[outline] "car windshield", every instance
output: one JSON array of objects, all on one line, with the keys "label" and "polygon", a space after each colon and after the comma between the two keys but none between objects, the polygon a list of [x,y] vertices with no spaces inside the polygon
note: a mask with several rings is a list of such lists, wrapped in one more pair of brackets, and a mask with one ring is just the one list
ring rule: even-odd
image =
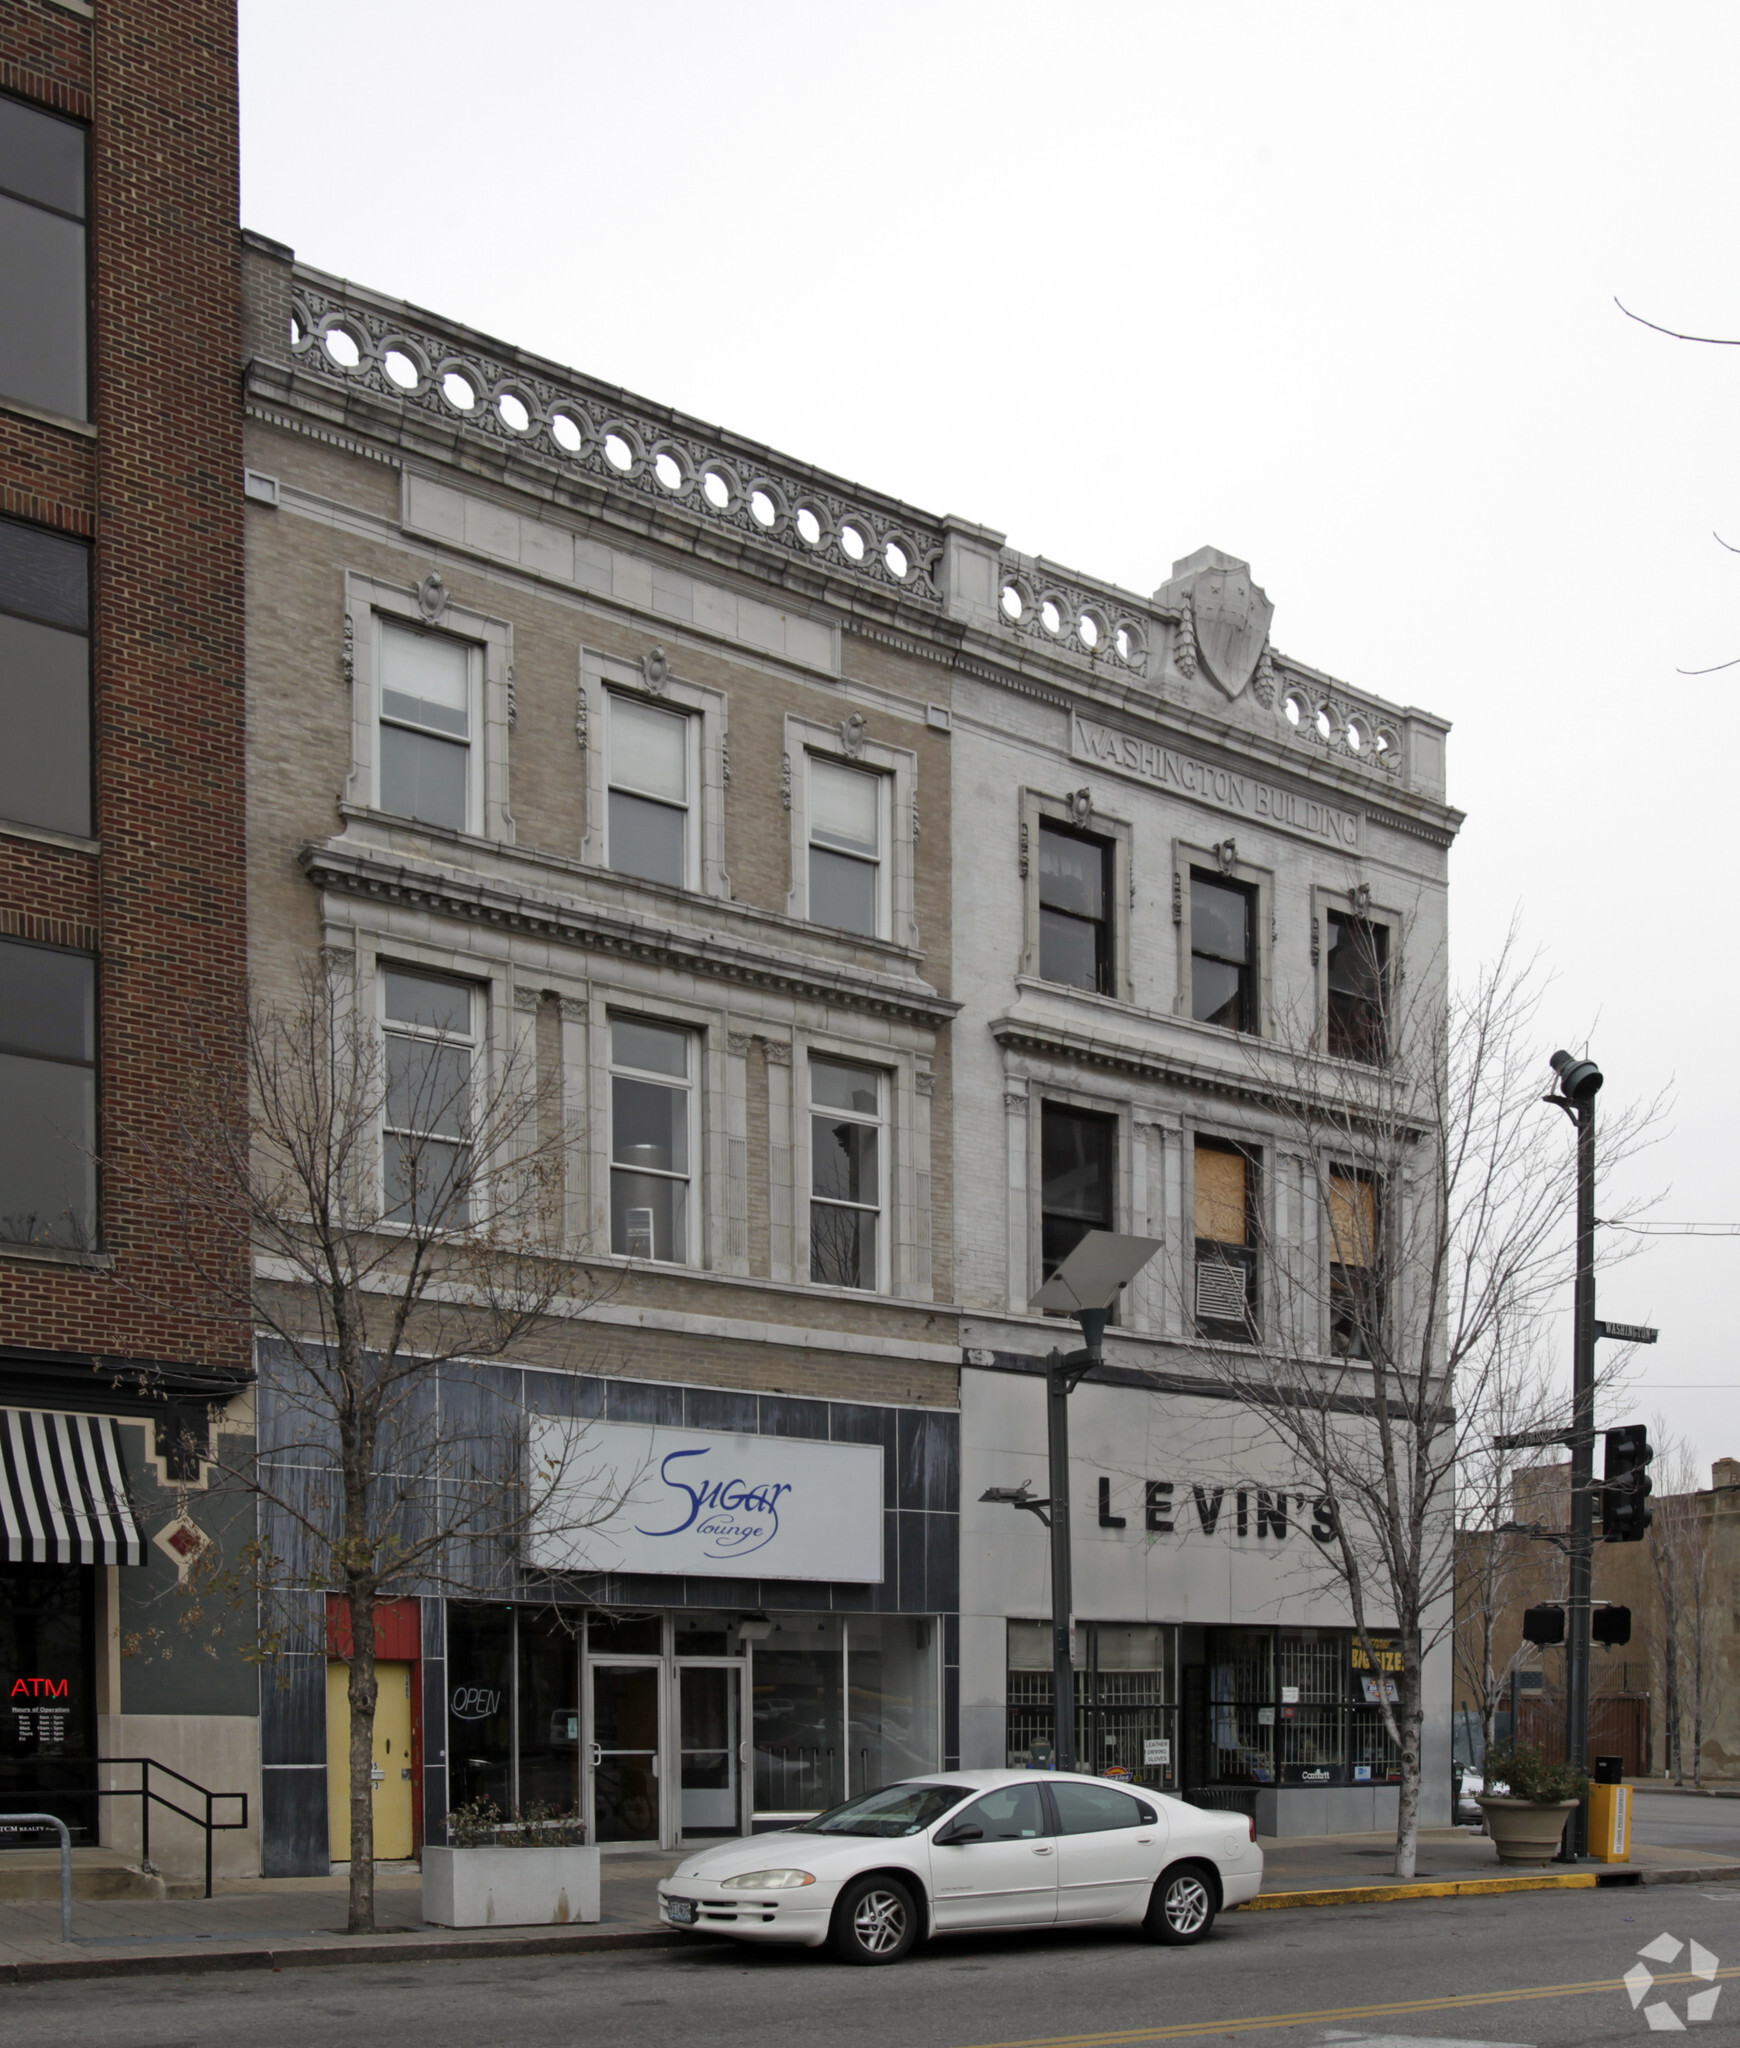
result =
[{"label": "car windshield", "polygon": [[878,1789],[803,1822],[796,1831],[887,1838],[910,1836],[922,1831],[971,1794],[971,1788],[940,1784],[908,1783]]}]

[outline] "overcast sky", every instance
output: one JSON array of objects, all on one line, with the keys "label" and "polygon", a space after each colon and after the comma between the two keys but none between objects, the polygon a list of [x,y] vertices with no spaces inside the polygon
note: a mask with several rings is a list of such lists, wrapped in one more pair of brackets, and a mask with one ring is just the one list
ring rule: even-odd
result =
[{"label": "overcast sky", "polygon": [[[1002,529],[1016,546],[1145,593],[1204,542],[1245,557],[1274,602],[1277,646],[1362,688],[1451,717],[1450,796],[1469,816],[1450,869],[1458,965],[1492,953],[1514,912],[1556,973],[1540,1050],[1589,1041],[1615,1102],[1672,1086],[1676,1107],[1635,1185],[1662,1191],[1658,1218],[1736,1222],[1735,716],[1740,674],[1678,676],[1740,655],[1740,546],[1734,438],[1740,351],[1665,340],[1622,317],[1614,297],[1671,328],[1740,338],[1739,13],[1730,5],[1263,5],[1155,0],[1140,6],[725,4],[335,0],[242,0],[244,220],[304,257],[896,495]],[[1658,1411],[1708,1458],[1740,1450],[1733,1307],[1740,1238],[1655,1242],[1603,1285],[1602,1313],[1663,1327],[1614,1423]]]}]

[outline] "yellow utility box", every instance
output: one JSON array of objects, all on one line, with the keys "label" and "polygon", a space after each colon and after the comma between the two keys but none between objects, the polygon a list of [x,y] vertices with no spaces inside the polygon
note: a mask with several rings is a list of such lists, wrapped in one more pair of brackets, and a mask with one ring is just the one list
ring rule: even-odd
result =
[{"label": "yellow utility box", "polygon": [[1631,1813],[1631,1788],[1621,1783],[1595,1782],[1590,1789],[1589,1832],[1588,1853],[1593,1860],[1611,1863],[1629,1862],[1630,1853]]}]

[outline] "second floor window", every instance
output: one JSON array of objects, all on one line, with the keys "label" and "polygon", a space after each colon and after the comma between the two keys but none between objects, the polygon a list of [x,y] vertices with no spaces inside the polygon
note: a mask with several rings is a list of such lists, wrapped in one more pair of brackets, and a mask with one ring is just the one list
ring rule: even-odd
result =
[{"label": "second floor window", "polygon": [[1201,1139],[1194,1144],[1195,1208],[1195,1318],[1199,1334],[1213,1340],[1240,1343],[1253,1342],[1257,1314],[1256,1197],[1254,1156],[1242,1148]]},{"label": "second floor window", "polygon": [[472,1088],[478,994],[468,983],[403,967],[383,966],[386,1082],[383,1139],[384,1211],[388,1219],[422,1229],[459,1227],[471,1221]]},{"label": "second floor window", "polygon": [[1195,869],[1191,873],[1191,988],[1193,1018],[1247,1033],[1255,1028],[1253,954],[1254,890]]},{"label": "second floor window", "polygon": [[473,649],[462,640],[380,620],[380,808],[399,816],[458,831],[471,829],[473,813]]},{"label": "second floor window", "polygon": [[1039,826],[1039,957],[1041,979],[1101,993],[1111,993],[1113,968],[1111,939],[1112,847],[1108,841],[1043,820]]},{"label": "second floor window", "polygon": [[0,940],[0,1242],[77,1249],[93,1247],[96,1234],[96,1066],[95,961],[89,954]]},{"label": "second floor window", "polygon": [[1048,1279],[1089,1230],[1115,1228],[1115,1118],[1050,1102],[1043,1104],[1041,1126],[1041,1227],[1042,1279]]},{"label": "second floor window", "polygon": [[80,421],[89,417],[86,249],[86,130],[20,100],[0,95],[0,276],[14,281],[0,296],[0,395]]},{"label": "second floor window", "polygon": [[1330,1272],[1330,1348],[1334,1355],[1357,1359],[1371,1359],[1378,1336],[1381,1316],[1377,1186],[1369,1176],[1349,1170],[1331,1169],[1328,1190],[1331,1259]]},{"label": "second floor window", "polygon": [[89,550],[83,544],[36,527],[0,519],[0,726],[7,738],[0,756],[0,820],[84,838],[92,832],[89,642]]},{"label": "second floor window", "polygon": [[810,1062],[812,1180],[809,1205],[812,1281],[836,1286],[874,1290],[882,1284],[884,1167],[882,1137],[885,1078],[878,1070],[816,1056]]},{"label": "second floor window", "polygon": [[686,1029],[619,1017],[611,1021],[611,1250],[624,1257],[681,1264],[690,1260],[694,1093],[692,1075],[694,1038]]},{"label": "second floor window", "polygon": [[1368,919],[1332,911],[1328,915],[1327,1014],[1328,1051],[1335,1056],[1379,1065],[1387,1056],[1387,1005],[1389,981],[1389,927]]},{"label": "second floor window", "polygon": [[808,759],[808,908],[810,921],[866,936],[882,936],[886,930],[884,836],[886,777],[812,755]]},{"label": "second floor window", "polygon": [[690,885],[691,719],[615,692],[608,695],[608,864],[617,871],[677,887]]}]

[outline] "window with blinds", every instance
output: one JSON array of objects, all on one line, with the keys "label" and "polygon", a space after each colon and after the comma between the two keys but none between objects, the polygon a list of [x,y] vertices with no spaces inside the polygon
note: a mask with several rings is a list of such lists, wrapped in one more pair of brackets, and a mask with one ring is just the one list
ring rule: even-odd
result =
[{"label": "window with blinds", "polygon": [[1256,1338],[1257,1274],[1254,1213],[1256,1158],[1249,1150],[1201,1138],[1195,1144],[1195,1318],[1200,1336],[1219,1341],[1250,1343]]}]

